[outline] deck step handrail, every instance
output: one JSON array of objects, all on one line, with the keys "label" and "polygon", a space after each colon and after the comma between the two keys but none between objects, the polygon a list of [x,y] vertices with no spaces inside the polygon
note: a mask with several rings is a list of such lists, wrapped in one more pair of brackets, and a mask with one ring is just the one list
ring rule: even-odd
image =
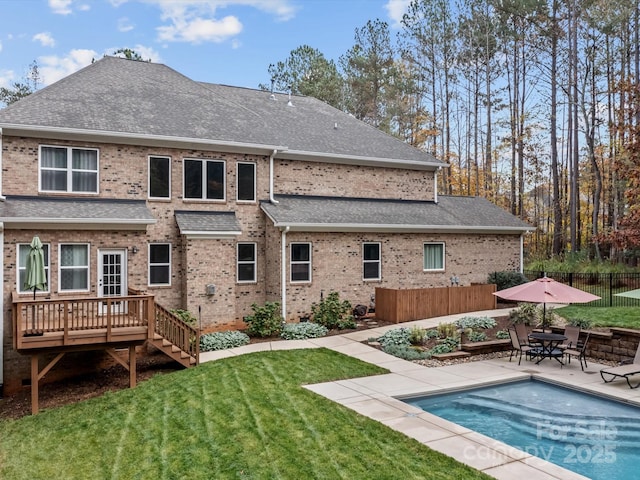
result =
[{"label": "deck step handrail", "polygon": [[199,329],[192,326],[185,322],[179,317],[156,302],[155,305],[155,333],[156,333],[195,359],[197,364],[199,358],[200,342],[200,333]]}]

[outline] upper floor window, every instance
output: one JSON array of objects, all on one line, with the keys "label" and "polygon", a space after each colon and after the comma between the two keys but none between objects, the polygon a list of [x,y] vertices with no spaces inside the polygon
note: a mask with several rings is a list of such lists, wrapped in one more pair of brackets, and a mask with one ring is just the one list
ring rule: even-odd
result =
[{"label": "upper floor window", "polygon": [[239,283],[248,282],[256,282],[256,243],[237,243],[237,280]]},{"label": "upper floor window", "polygon": [[[26,278],[26,272],[27,258],[31,249],[30,244],[18,244],[17,267],[18,272],[17,285],[17,291],[20,293],[33,293],[33,290],[25,290],[24,285]],[[49,292],[50,284],[50,248],[49,244],[43,244],[47,289],[41,292]]]},{"label": "upper floor window", "polygon": [[170,280],[171,276],[171,245],[162,243],[153,243],[149,245],[149,286],[167,286],[171,284]]},{"label": "upper floor window", "polygon": [[424,243],[424,270],[444,270],[444,243]]},{"label": "upper floor window", "polygon": [[40,164],[39,187],[40,191],[48,191],[78,193],[98,193],[98,149],[92,149],[68,147],[40,146]]},{"label": "upper floor window", "polygon": [[247,163],[239,162],[237,165],[237,200],[239,201],[256,202],[256,163]]},{"label": "upper floor window", "polygon": [[59,291],[89,291],[89,244],[60,244],[59,264]]},{"label": "upper floor window", "polygon": [[311,243],[291,243],[290,248],[290,276],[291,282],[311,282]]},{"label": "upper floor window", "polygon": [[170,157],[150,156],[148,163],[149,180],[148,181],[148,197],[154,199],[169,199],[171,196],[171,161]]},{"label": "upper floor window", "polygon": [[184,199],[225,200],[225,161],[184,159]]},{"label": "upper floor window", "polygon": [[381,280],[381,254],[380,243],[363,243],[363,280]]}]

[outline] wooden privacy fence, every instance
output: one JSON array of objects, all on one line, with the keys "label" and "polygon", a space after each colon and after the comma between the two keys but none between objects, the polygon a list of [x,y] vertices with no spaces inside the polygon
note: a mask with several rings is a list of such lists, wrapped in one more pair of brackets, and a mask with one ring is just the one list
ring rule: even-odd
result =
[{"label": "wooden privacy fence", "polygon": [[376,288],[375,292],[376,312],[376,317],[382,320],[398,323],[459,313],[495,309],[497,304],[497,299],[492,293],[496,291],[496,284],[478,284],[470,286],[411,289],[400,289]]}]

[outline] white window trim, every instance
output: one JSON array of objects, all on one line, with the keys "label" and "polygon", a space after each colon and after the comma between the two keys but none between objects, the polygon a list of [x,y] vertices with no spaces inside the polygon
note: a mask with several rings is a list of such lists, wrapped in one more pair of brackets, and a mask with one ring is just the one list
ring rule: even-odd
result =
[{"label": "white window trim", "polygon": [[[380,281],[382,277],[381,266],[382,268],[382,261],[381,242],[362,242],[362,253],[363,267],[362,274],[363,281]],[[364,257],[365,245],[378,245],[378,253],[379,255],[377,260],[366,260]],[[378,263],[378,276],[375,278],[365,278],[364,273],[366,263]]]},{"label": "white window trim", "polygon": [[[68,242],[61,242],[58,246],[58,291],[62,293],[85,292],[90,291],[91,283],[91,252],[90,243]],[[62,270],[69,268],[78,268],[78,266],[70,267],[62,267],[61,256],[62,258],[61,251],[63,246],[67,246],[70,245],[83,245],[87,247],[87,259],[88,263],[86,267],[87,273],[87,289],[76,289],[62,290]]]},{"label": "white window trim", "polygon": [[[73,146],[40,144],[38,152],[38,192],[65,193],[72,193],[75,195],[95,195],[100,193],[100,150],[96,148]],[[67,173],[67,188],[65,191],[59,190],[44,190],[42,187],[42,148],[63,148],[67,150],[67,167],[65,170]],[[73,188],[72,175],[74,171],[72,167],[72,152],[74,149],[81,150],[91,150],[96,152],[96,169],[95,173],[96,177],[96,191],[92,192],[78,191],[74,191]],[[47,168],[46,170],[53,171],[61,171],[62,169]],[[74,170],[77,171],[85,171],[83,170]],[[88,171],[93,173],[93,170]]]},{"label": "white window trim", "polygon": [[[252,162],[237,162],[236,167],[236,203],[256,203],[257,199],[257,167],[256,163]],[[240,175],[239,174],[239,165],[253,165],[253,200],[241,200],[238,198],[239,192]]]},{"label": "white window trim", "polygon": [[[171,156],[159,155],[149,155],[148,158],[147,170],[148,172],[148,180],[147,187],[148,199],[153,200],[171,200],[172,182],[171,174],[172,176],[171,160]],[[169,163],[168,197],[157,197],[151,196],[151,158],[167,159]]]},{"label": "white window trim", "polygon": [[[238,242],[236,248],[236,277],[237,283],[242,284],[248,284],[257,282],[257,242]],[[240,245],[253,245],[254,253],[254,261],[239,261],[239,251]],[[254,274],[252,280],[239,280],[240,272],[240,265],[248,265],[250,264],[254,266],[253,272]]]},{"label": "white window trim", "polygon": [[[289,280],[291,284],[307,284],[312,282],[312,246],[311,242],[291,242],[289,246],[289,269],[290,271]],[[292,250],[294,245],[299,245],[304,244],[308,245],[309,249],[309,261],[294,261],[292,257]],[[308,280],[293,280],[293,265],[298,265],[301,264],[309,264],[309,276]]]},{"label": "white window trim", "polygon": [[[434,241],[436,242],[423,242],[423,272],[440,272],[446,270],[446,263],[445,265],[446,257],[446,247],[445,242],[440,242]],[[429,269],[425,268],[424,249],[426,245],[442,245],[442,263],[443,267],[441,268]]]},{"label": "white window trim", "polygon": [[[182,167],[182,182],[183,180],[182,196],[184,201],[205,202],[216,202],[221,203],[226,202],[227,177],[226,164],[226,160],[205,158],[183,158]],[[223,197],[219,199],[214,199],[204,198],[206,194],[206,175],[205,166],[207,162],[223,163]],[[185,165],[186,161],[197,161],[201,163],[202,175],[202,197],[198,198],[186,197],[186,172]]]},{"label": "white window trim", "polygon": [[[21,270],[26,270],[26,265],[20,265],[20,247],[25,246],[30,248],[30,243],[18,243],[16,246],[16,287],[17,285],[16,291],[20,294],[26,294],[30,293],[33,294],[33,290],[24,290],[22,283],[20,281],[20,274]],[[50,293],[51,273],[50,263],[51,263],[51,243],[43,243],[43,247],[47,247],[49,254],[49,264],[45,265],[45,270],[47,274],[47,286],[46,290],[37,290],[35,294],[46,294]]]},{"label": "white window trim", "polygon": [[[171,286],[172,270],[172,247],[171,243],[163,242],[154,242],[148,244],[148,257],[148,287],[160,287]],[[168,246],[169,252],[169,259],[168,263],[151,263],[151,254],[150,252],[152,245],[164,245]],[[168,283],[151,283],[151,266],[166,266],[169,268]]]}]

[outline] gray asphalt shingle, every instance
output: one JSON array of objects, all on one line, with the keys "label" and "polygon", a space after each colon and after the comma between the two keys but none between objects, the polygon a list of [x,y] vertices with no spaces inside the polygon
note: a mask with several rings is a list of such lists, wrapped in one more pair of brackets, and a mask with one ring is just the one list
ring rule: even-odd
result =
[{"label": "gray asphalt shingle", "polygon": [[175,217],[181,234],[198,233],[218,233],[239,234],[242,230],[241,226],[236,217],[234,212],[198,211],[175,211]]}]

